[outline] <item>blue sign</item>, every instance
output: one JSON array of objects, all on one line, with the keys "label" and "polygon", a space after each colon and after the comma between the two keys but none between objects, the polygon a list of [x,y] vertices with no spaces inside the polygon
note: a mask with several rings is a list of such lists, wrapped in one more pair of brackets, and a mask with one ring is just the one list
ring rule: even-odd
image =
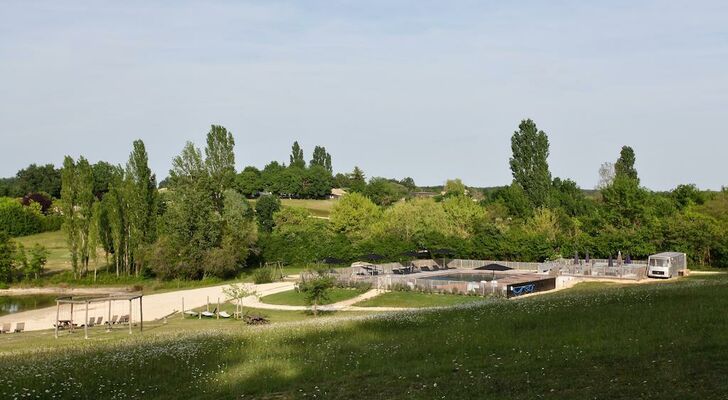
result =
[{"label": "blue sign", "polygon": [[535,284],[526,284],[528,285],[518,286],[513,286],[512,285],[511,290],[514,296],[517,296],[529,293],[533,293],[535,290]]}]

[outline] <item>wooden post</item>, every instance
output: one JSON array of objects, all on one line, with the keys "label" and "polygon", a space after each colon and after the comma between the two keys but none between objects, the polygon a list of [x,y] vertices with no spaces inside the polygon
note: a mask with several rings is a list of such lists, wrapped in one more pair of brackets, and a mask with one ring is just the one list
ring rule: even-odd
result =
[{"label": "wooden post", "polygon": [[184,301],[184,297],[182,297],[182,311],[181,316],[183,320],[185,316],[185,308]]},{"label": "wooden post", "polygon": [[128,322],[129,334],[132,334],[132,301],[130,298],[129,303],[129,309]]},{"label": "wooden post", "polygon": [[[142,296],[139,297],[140,311],[140,332],[143,332],[143,307]],[[166,322],[166,317],[165,320]]]},{"label": "wooden post", "polygon": [[206,311],[209,312],[209,307],[210,303],[209,300],[209,296],[207,296],[207,300]]},{"label": "wooden post", "polygon": [[74,303],[69,303],[71,304],[70,313],[70,329],[73,334],[74,331],[73,314]]},{"label": "wooden post", "polygon": [[85,339],[88,339],[88,320],[89,322],[88,315],[88,311],[89,303],[90,302],[86,301],[85,306],[85,314],[84,333]]},{"label": "wooden post", "polygon": [[57,310],[55,327],[54,336],[57,340],[58,336],[58,326],[59,322],[60,304],[58,300],[56,301],[57,305]]},{"label": "wooden post", "polygon": [[111,312],[112,302],[110,299],[108,302],[108,309],[107,328],[106,332],[110,332],[112,328],[111,325]]},{"label": "wooden post", "polygon": [[220,300],[218,296],[217,301],[217,308],[216,319],[218,319],[219,321],[220,305]]}]

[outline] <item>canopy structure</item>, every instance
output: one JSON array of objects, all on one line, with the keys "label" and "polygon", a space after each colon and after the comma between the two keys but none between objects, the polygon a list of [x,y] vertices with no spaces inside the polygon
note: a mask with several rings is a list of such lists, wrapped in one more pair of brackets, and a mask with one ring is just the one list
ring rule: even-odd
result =
[{"label": "canopy structure", "polygon": [[111,321],[112,303],[120,301],[128,301],[129,309],[129,313],[125,319],[128,322],[129,334],[132,334],[132,305],[134,300],[138,300],[139,304],[139,320],[140,332],[143,332],[143,305],[142,301],[143,295],[140,291],[133,293],[116,293],[100,296],[67,296],[56,298],[57,308],[54,337],[58,339],[58,332],[61,325],[60,313],[61,305],[66,304],[70,304],[70,320],[62,322],[68,322],[68,326],[72,332],[74,328],[73,319],[74,306],[79,305],[84,306],[85,317],[83,326],[85,339],[88,339],[89,316],[89,304],[98,303],[108,303],[108,308],[107,331],[111,331],[112,319]]}]

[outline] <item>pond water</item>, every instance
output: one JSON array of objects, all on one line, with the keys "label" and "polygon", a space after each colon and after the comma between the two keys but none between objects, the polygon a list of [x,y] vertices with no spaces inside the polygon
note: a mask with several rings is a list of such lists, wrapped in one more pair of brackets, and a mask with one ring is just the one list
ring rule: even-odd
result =
[{"label": "pond water", "polygon": [[505,275],[491,272],[483,272],[481,273],[475,273],[469,274],[457,273],[442,275],[431,276],[421,278],[424,279],[446,281],[478,282],[483,281],[491,281],[495,279],[499,279]]},{"label": "pond water", "polygon": [[0,296],[0,316],[10,314],[47,307],[55,305],[55,301],[58,296],[54,295],[24,295],[22,296]]}]

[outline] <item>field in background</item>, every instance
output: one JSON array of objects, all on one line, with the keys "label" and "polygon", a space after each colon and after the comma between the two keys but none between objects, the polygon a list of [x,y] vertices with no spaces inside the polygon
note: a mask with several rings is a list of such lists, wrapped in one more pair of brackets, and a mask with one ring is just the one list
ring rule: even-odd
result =
[{"label": "field in background", "polygon": [[[259,301],[269,304],[281,305],[302,306],[307,305],[304,294],[296,290],[291,290],[262,297]],[[350,299],[360,295],[366,292],[366,290],[339,288],[333,288],[328,292],[329,300],[321,301],[321,305],[331,304]]]},{"label": "field in background", "polygon": [[[87,343],[75,336],[56,341],[49,337],[29,336],[23,347],[23,335],[7,335],[14,343],[0,347],[0,396],[11,398],[52,389],[55,398],[175,398],[183,392],[191,399],[244,398],[405,398],[409,399],[462,398],[563,399],[722,398],[728,390],[728,363],[728,313],[728,274],[696,276],[673,282],[628,286],[588,285],[572,290],[515,300],[497,300],[423,312],[392,313],[379,317],[310,324],[284,324],[267,328],[247,327],[231,321],[171,321],[180,330],[151,329],[143,335],[106,336],[99,331]],[[211,328],[193,332],[183,328],[194,326]]]},{"label": "field in background", "polygon": [[48,261],[45,267],[47,271],[71,270],[70,253],[68,249],[65,236],[62,230],[59,231],[47,232],[28,236],[13,238],[14,241],[23,245],[26,249],[26,253],[37,243],[45,247],[49,252]]},{"label": "field in background", "polygon": [[[307,209],[313,215],[319,217],[328,218],[332,208],[337,200],[327,199],[323,200],[301,199],[281,199],[282,206],[287,207],[299,207]],[[255,204],[256,200],[250,200],[251,204]]]}]

